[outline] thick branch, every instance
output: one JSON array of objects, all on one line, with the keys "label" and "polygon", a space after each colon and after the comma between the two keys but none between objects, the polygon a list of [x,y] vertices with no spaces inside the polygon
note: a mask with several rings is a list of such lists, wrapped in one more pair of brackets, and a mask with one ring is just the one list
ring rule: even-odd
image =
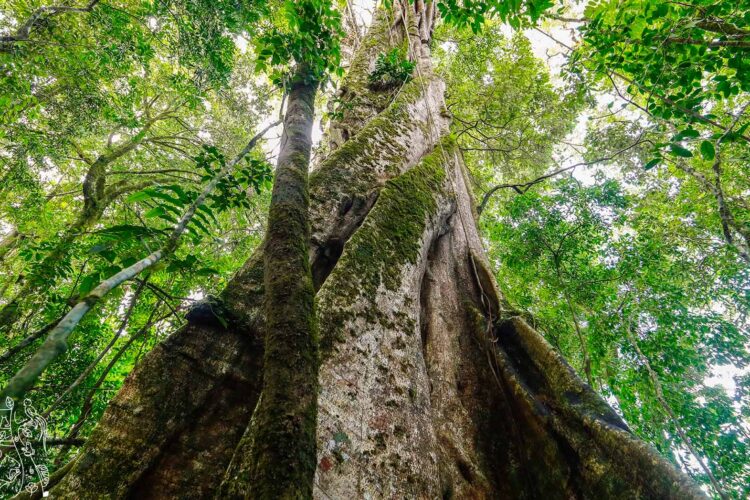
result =
[{"label": "thick branch", "polygon": [[513,183],[496,185],[485,193],[477,209],[478,214],[482,213],[490,199],[497,191],[508,188],[512,189],[519,194],[523,194],[535,185],[540,183],[548,179],[569,171],[581,166],[588,166],[611,160],[623,153],[646,141],[639,138],[636,142],[628,146],[617,151],[609,156],[586,162],[582,162],[566,167],[561,168],[532,180],[527,182],[519,183]]},{"label": "thick branch", "polygon": [[90,12],[98,4],[100,0],[91,0],[85,7],[55,6],[44,6],[37,9],[23,25],[12,35],[0,36],[0,43],[7,43],[7,44],[25,41],[29,40],[31,31],[36,25],[49,18],[66,13],[81,13]]},{"label": "thick branch", "polygon": [[711,41],[699,39],[675,37],[666,38],[667,43],[681,44],[700,45],[712,48],[727,47],[731,47],[745,49],[750,49],[750,41],[736,40],[711,40]]}]

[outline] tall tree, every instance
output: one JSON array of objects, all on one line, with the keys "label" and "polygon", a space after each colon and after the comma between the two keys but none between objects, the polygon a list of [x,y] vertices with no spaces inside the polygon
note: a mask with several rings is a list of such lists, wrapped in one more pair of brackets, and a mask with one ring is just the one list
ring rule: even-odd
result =
[{"label": "tall tree", "polygon": [[[479,28],[489,7],[517,24],[509,2],[468,4],[394,1],[391,9],[379,9],[370,31],[363,39],[338,92],[330,153],[312,173],[309,183],[310,238],[307,246],[320,326],[320,368],[317,380],[287,379],[313,392],[318,382],[316,475],[295,490],[276,490],[286,497],[496,497],[699,498],[703,494],[650,446],[636,438],[621,419],[534,329],[508,306],[498,290],[477,230],[475,205],[460,151],[449,131],[450,115],[444,103],[444,84],[432,68],[430,46],[439,10],[446,20]],[[60,498],[137,497],[211,497],[219,491],[270,498],[272,489],[254,491],[248,480],[288,482],[286,470],[258,478],[252,474],[276,465],[254,462],[253,446],[243,446],[243,435],[262,436],[252,426],[268,424],[263,412],[278,411],[298,387],[276,388],[281,398],[267,400],[270,375],[282,373],[288,350],[277,342],[289,338],[270,328],[286,328],[268,300],[281,283],[272,281],[279,269],[266,269],[285,255],[267,255],[269,238],[245,264],[221,295],[228,322],[194,320],[154,348],[129,377],[78,456],[56,479],[51,496]],[[278,442],[285,460],[308,461],[309,442]],[[297,151],[294,187],[304,192],[304,148]],[[306,264],[293,271],[303,281],[290,285],[288,297],[305,288]],[[524,2],[524,13],[536,17],[547,2]],[[305,104],[312,89],[302,84],[290,90]],[[287,114],[287,142],[291,139],[291,114]],[[289,239],[305,234],[303,222]],[[298,319],[307,311],[290,311]],[[314,395],[305,391],[303,405]]]}]

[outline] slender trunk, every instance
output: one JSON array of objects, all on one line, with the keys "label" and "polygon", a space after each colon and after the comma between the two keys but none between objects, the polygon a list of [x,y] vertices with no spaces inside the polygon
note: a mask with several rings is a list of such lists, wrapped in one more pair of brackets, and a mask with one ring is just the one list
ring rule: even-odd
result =
[{"label": "slender trunk", "polygon": [[581,330],[576,311],[569,294],[567,286],[562,277],[559,260],[556,254],[554,256],[554,263],[559,285],[563,292],[568,308],[570,312],[574,328],[576,332],[579,342],[583,359],[583,367],[587,382],[593,388],[594,388],[591,371],[591,363],[585,339]]},{"label": "slender trunk", "polygon": [[57,320],[46,325],[35,332],[29,335],[17,344],[10,348],[0,356],[0,364],[5,362],[20,352],[40,338],[48,333],[58,322]]},{"label": "slender trunk", "polygon": [[[100,155],[94,160],[88,159],[82,151],[78,149],[80,158],[89,164],[82,186],[82,192],[84,204],[72,223],[60,234],[53,247],[46,256],[32,271],[13,299],[0,308],[0,333],[10,330],[17,321],[25,309],[29,308],[29,297],[37,297],[40,292],[55,284],[59,274],[54,271],[60,261],[67,261],[71,244],[82,234],[97,224],[110,204],[119,196],[128,192],[146,187],[147,183],[135,183],[117,189],[107,188],[107,170],[109,166],[138,148],[144,140],[148,131],[161,119],[161,115],[156,118],[148,120],[137,134],[123,144],[106,153]],[[15,242],[20,237],[16,231]]]},{"label": "slender trunk", "polygon": [[17,229],[13,228],[8,234],[4,235],[0,242],[0,263],[4,261],[5,256],[13,249],[21,236]]},{"label": "slender trunk", "polygon": [[[356,102],[332,128],[342,133],[332,140],[335,150],[310,175],[310,240],[308,251],[317,298],[317,316],[321,325],[315,498],[573,498],[699,498],[702,493],[649,446],[635,438],[620,419],[532,328],[506,310],[483,252],[460,155],[447,134],[448,117],[443,104],[443,84],[430,72],[428,47],[434,14],[432,3],[395,2],[393,17],[379,13],[342,88]],[[247,262],[224,291],[223,299],[233,318],[227,328],[212,323],[190,324],[156,347],[131,374],[64,479],[52,491],[52,497],[210,498],[221,492],[244,492],[240,485],[266,464],[250,463],[248,469],[234,467],[247,445],[264,412],[253,416],[264,382],[281,383],[278,364],[286,362],[287,351],[264,354],[263,338],[279,311],[263,309],[266,242]],[[377,53],[405,42],[419,70],[411,81],[387,94],[367,88],[366,81]],[[267,482],[278,476],[268,474],[258,479]],[[248,470],[248,477],[238,477],[236,471]]]},{"label": "slender trunk", "polygon": [[314,311],[314,290],[307,246],[310,237],[308,185],[308,168],[312,143],[312,131],[317,83],[304,83],[303,78],[291,86],[269,213],[268,228],[264,245],[264,277],[266,330],[262,395],[249,425],[235,452],[218,498],[246,497],[262,499],[291,498],[310,498],[312,490],[312,481],[315,470],[315,425],[317,414],[318,339]]},{"label": "slender trunk", "polygon": [[49,333],[44,342],[18,372],[10,379],[5,387],[0,392],[0,405],[5,405],[6,398],[20,399],[30,389],[50,363],[67,350],[67,339],[82,318],[87,314],[89,310],[112,290],[127,280],[136,276],[142,271],[151,267],[163,257],[164,251],[160,249],[104,281],[97,286],[82,300],[77,303]]},{"label": "slender trunk", "polygon": [[147,278],[141,281],[130,299],[128,307],[118,329],[111,340],[99,354],[76,379],[70,386],[61,392],[52,404],[42,414],[43,418],[49,417],[51,411],[59,405],[64,400],[66,396],[85,380],[112,348],[119,339],[127,326],[134,308],[147,282]]},{"label": "slender trunk", "polygon": [[[71,428],[66,437],[69,440],[76,438],[93,408],[93,401],[97,392],[108,376],[111,370],[135,341],[146,335],[151,328],[157,323],[167,318],[172,314],[171,312],[155,319],[154,318],[159,309],[159,304],[157,304],[151,314],[147,323],[136,332],[132,334],[125,344],[118,350],[103,370],[84,398],[78,418]],[[56,460],[56,466],[63,462],[60,461],[68,447],[63,447],[60,452],[59,456]]]},{"label": "slender trunk", "polygon": [[718,496],[723,499],[729,498],[724,491],[710,468],[705,462],[703,458],[697,451],[690,438],[684,430],[676,416],[664,396],[661,382],[657,373],[652,367],[648,357],[641,350],[631,328],[631,322],[628,317],[626,320],[626,332],[628,340],[636,352],[648,373],[654,388],[656,394],[656,398],[662,408],[674,426],[679,436],[692,455],[706,474]]}]

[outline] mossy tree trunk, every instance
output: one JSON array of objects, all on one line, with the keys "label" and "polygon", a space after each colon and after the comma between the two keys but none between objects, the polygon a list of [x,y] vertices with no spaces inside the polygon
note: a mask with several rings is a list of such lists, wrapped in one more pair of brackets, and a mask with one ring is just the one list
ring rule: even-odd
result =
[{"label": "mossy tree trunk", "polygon": [[[435,13],[429,2],[396,3],[396,13],[379,12],[342,87],[343,117],[332,125],[332,153],[310,174],[310,236],[308,248],[321,330],[319,379],[298,382],[309,392],[318,388],[317,449],[314,498],[698,498],[702,493],[651,447],[635,438],[614,411],[583,382],[549,344],[505,305],[484,255],[476,224],[476,214],[459,152],[448,135],[449,118],[443,102],[443,84],[429,68],[429,44]],[[263,307],[265,244],[252,256],[224,291],[223,300],[233,317],[228,329],[216,324],[189,324],[156,347],[128,378],[71,467],[52,490],[52,498],[208,498],[246,491],[255,464],[226,472],[247,445],[243,436],[262,420],[252,417],[264,382],[269,383],[271,361],[284,363],[275,353],[264,353],[263,333],[276,321]],[[418,63],[414,78],[397,90],[369,89],[366,78],[378,53],[395,46],[407,47],[411,58]]]},{"label": "mossy tree trunk", "polygon": [[307,249],[310,236],[308,213],[308,168],[312,143],[311,138],[317,83],[307,83],[298,75],[299,80],[291,85],[269,213],[269,219],[264,248],[265,329],[264,344],[265,349],[262,392],[250,424],[235,451],[219,494],[219,498],[310,498],[316,465],[317,378],[319,361],[317,323],[314,310],[315,293]]}]

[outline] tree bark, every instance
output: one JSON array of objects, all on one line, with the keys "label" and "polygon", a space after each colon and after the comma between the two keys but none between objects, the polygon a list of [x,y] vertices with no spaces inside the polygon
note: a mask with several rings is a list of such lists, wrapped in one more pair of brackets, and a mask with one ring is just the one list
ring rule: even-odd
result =
[{"label": "tree bark", "polygon": [[[381,12],[359,48],[363,56],[344,82],[345,96],[357,95],[359,105],[347,108],[333,129],[348,131],[331,140],[336,149],[310,174],[310,255],[321,335],[314,498],[699,498],[701,492],[651,447],[635,438],[615,412],[585,384],[538,333],[505,306],[484,255],[460,153],[447,133],[449,118],[443,102],[443,83],[430,71],[428,50],[435,9],[419,0],[394,4],[396,19]],[[225,474],[230,490],[233,475],[225,473],[256,408],[265,372],[263,334],[273,321],[263,310],[265,244],[252,256],[224,291],[223,299],[232,316],[228,329],[216,324],[189,324],[156,347],[127,379],[63,480],[52,491],[52,498],[209,498],[217,494]],[[419,70],[411,81],[389,95],[365,87],[377,52],[405,43]]]},{"label": "tree bark", "polygon": [[317,83],[306,83],[304,72],[298,71],[296,82],[291,85],[269,215],[268,227],[264,246],[265,330],[264,345],[265,349],[262,394],[249,425],[235,451],[218,497],[271,499],[282,498],[310,498],[312,491],[312,482],[315,469],[315,436],[317,412],[318,334],[314,310],[315,293],[307,248],[310,236],[308,182],[308,168],[312,143],[311,139]]}]

